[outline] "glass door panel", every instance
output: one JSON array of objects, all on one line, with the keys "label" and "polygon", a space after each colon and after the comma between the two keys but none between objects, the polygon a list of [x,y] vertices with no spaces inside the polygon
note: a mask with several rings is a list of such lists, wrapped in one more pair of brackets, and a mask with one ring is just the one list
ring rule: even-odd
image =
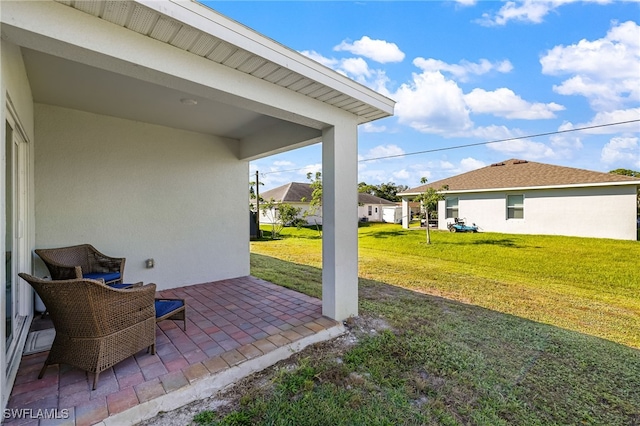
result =
[{"label": "glass door panel", "polygon": [[15,153],[15,147],[13,135],[13,129],[8,121],[6,122],[5,155],[6,153],[5,174],[5,216],[6,220],[5,227],[5,253],[6,283],[5,290],[6,294],[5,313],[6,326],[5,329],[5,348],[10,349],[14,335],[13,332],[13,318],[15,304],[13,279],[14,273],[14,263],[15,259],[13,255],[14,249],[14,219],[15,205],[14,201]]}]

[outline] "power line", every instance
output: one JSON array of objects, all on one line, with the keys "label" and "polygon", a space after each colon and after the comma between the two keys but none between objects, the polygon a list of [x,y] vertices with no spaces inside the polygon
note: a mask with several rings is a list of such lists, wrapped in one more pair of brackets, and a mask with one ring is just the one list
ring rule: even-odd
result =
[{"label": "power line", "polygon": [[[409,153],[397,154],[359,160],[357,162],[365,162],[386,159],[409,156],[435,152],[471,147],[518,140],[541,137],[593,129],[640,122],[640,119],[631,120],[597,125],[583,127],[535,134],[490,141],[453,146],[413,152]],[[307,167],[277,171],[259,173],[262,175],[290,172],[303,170],[307,168]]]}]

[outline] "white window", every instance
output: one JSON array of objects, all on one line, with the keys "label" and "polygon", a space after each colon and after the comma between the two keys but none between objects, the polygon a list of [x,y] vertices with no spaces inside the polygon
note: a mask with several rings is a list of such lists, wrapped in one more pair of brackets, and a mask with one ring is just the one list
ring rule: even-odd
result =
[{"label": "white window", "polygon": [[524,195],[507,195],[507,219],[524,219]]},{"label": "white window", "polygon": [[446,217],[447,219],[452,218],[458,218],[459,216],[458,205],[458,198],[446,198]]}]

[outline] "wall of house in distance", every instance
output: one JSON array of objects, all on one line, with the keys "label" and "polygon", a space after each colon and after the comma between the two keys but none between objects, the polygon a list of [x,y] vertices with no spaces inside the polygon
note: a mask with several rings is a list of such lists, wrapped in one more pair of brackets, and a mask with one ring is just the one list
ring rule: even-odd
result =
[{"label": "wall of house in distance", "polygon": [[[36,104],[36,143],[35,163],[36,207],[36,247],[52,247],[89,243],[108,255],[126,257],[125,282],[154,282],[162,289],[240,276],[249,275],[249,215],[247,188],[248,164],[235,156],[228,141],[212,136],[41,104]],[[155,259],[155,268],[144,268],[147,258]]]},{"label": "wall of house in distance", "polygon": [[[559,235],[630,240],[637,240],[636,227],[636,186],[623,186],[535,190],[506,192],[448,194],[447,198],[457,196],[459,200],[459,217],[466,219],[467,224],[475,223],[480,227],[480,231],[522,234]],[[524,219],[507,219],[507,211],[506,202],[507,194],[524,194]],[[441,201],[439,205],[439,229],[447,230],[446,224],[453,219],[446,219],[445,202]]]},{"label": "wall of house in distance", "polygon": [[[310,215],[304,218],[304,213],[309,210],[309,203],[303,203],[287,202],[293,207],[302,209],[298,217],[305,219],[308,225],[322,224],[322,218],[321,214]],[[275,219],[274,215],[272,211],[265,213],[261,208],[260,217],[260,224],[271,224]]]},{"label": "wall of house in distance", "polygon": [[[383,222],[383,205],[379,204],[364,204],[358,206],[358,218],[367,218],[368,221],[375,222]],[[371,215],[369,215],[369,207],[371,207]]]}]

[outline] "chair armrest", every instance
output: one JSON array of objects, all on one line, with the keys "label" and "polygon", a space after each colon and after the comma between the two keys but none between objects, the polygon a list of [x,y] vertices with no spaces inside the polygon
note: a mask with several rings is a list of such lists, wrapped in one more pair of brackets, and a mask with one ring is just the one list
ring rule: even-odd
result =
[{"label": "chair armrest", "polygon": [[108,290],[104,293],[105,299],[100,304],[103,308],[102,314],[103,318],[102,322],[104,332],[108,333],[120,330],[131,326],[152,318],[155,320],[155,307],[154,303],[155,297],[156,285],[152,283],[146,285],[120,290],[111,288],[104,286]]}]

